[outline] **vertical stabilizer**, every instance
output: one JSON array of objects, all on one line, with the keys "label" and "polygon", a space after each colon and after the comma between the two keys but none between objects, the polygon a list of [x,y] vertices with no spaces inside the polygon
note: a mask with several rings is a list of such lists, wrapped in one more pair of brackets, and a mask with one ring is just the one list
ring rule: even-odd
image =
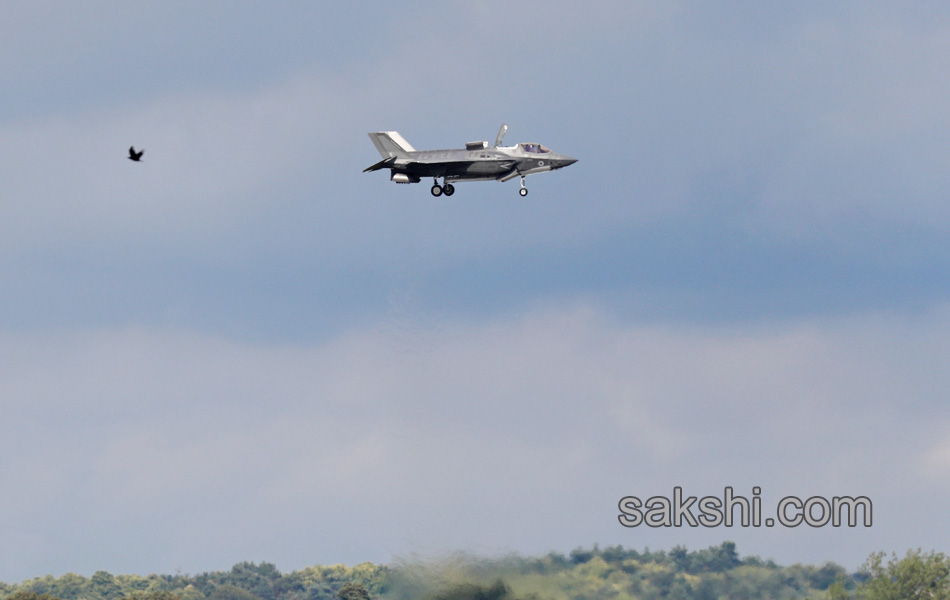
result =
[{"label": "vertical stabilizer", "polygon": [[383,159],[392,157],[407,158],[409,152],[414,152],[415,150],[397,131],[390,131],[386,132],[377,132],[368,134]]}]

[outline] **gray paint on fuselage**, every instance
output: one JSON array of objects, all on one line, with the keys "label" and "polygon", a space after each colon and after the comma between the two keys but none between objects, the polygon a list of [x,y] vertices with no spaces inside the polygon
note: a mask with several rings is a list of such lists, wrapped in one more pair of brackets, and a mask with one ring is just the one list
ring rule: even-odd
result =
[{"label": "gray paint on fuselage", "polygon": [[509,172],[516,166],[516,162],[503,153],[493,150],[468,151],[464,150],[435,150],[433,151],[419,151],[409,153],[409,158],[397,160],[393,168],[398,172],[422,176],[445,177],[458,181],[473,179],[491,179]]},{"label": "gray paint on fuselage", "polygon": [[[387,168],[391,169],[391,179],[398,175],[406,175],[410,180],[424,177],[443,178],[447,182],[491,180],[507,181],[515,177],[558,169],[576,162],[572,157],[554,153],[539,144],[520,144],[508,147],[487,147],[466,149],[415,150],[396,132],[368,133],[384,160],[365,169],[364,172]],[[497,139],[499,141],[507,128],[504,126]]]},{"label": "gray paint on fuselage", "polygon": [[510,148],[477,151],[457,150],[439,150],[410,152],[406,158],[397,159],[392,168],[394,172],[426,177],[444,177],[454,181],[500,179],[511,174],[527,174],[547,171],[572,164],[576,160],[552,152],[539,157],[520,151],[515,147]]}]

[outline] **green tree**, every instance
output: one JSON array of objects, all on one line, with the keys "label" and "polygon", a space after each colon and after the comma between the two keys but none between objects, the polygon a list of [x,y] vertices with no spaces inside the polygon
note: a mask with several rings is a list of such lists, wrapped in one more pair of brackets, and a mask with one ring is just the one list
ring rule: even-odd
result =
[{"label": "green tree", "polygon": [[711,548],[714,554],[712,569],[721,572],[735,568],[741,565],[742,563],[738,556],[735,543],[730,541],[725,541],[717,548]]},{"label": "green tree", "polygon": [[337,593],[338,600],[369,600],[369,594],[363,585],[351,582],[347,582],[341,587]]},{"label": "green tree", "polygon": [[164,590],[154,590],[150,591],[136,591],[124,597],[128,600],[182,600],[181,596],[170,591]]},{"label": "green tree", "polygon": [[868,577],[859,589],[859,597],[868,600],[950,600],[950,561],[944,554],[933,551],[925,553],[918,549],[909,552],[902,560],[894,556],[884,565],[884,553],[880,552],[871,555],[862,570]]},{"label": "green tree", "polygon": [[573,564],[582,564],[587,562],[595,556],[597,551],[596,545],[593,550],[586,550],[580,546],[570,552],[570,559]]},{"label": "green tree", "polygon": [[229,584],[216,587],[208,596],[209,600],[260,600],[257,596],[242,588]]},{"label": "green tree", "polygon": [[460,584],[453,587],[434,596],[433,600],[505,600],[509,597],[510,591],[503,581],[499,579],[489,586],[478,585],[469,583]]},{"label": "green tree", "polygon": [[30,590],[18,590],[6,598],[6,600],[61,600],[57,597],[46,593],[40,593]]},{"label": "green tree", "polygon": [[680,545],[675,547],[670,551],[669,555],[678,570],[682,572],[691,572],[691,556],[685,547]]},{"label": "green tree", "polygon": [[92,596],[101,600],[113,600],[123,595],[120,587],[113,575],[105,571],[97,571],[90,580],[88,586]]},{"label": "green tree", "polygon": [[843,582],[839,578],[827,588],[828,600],[850,600],[851,596],[847,591]]}]

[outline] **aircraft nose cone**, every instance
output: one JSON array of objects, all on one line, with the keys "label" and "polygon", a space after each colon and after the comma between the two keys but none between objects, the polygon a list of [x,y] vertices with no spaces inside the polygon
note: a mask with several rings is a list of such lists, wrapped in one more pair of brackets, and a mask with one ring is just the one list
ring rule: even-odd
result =
[{"label": "aircraft nose cone", "polygon": [[560,158],[559,163],[559,169],[570,165],[576,163],[578,159],[565,155]]}]

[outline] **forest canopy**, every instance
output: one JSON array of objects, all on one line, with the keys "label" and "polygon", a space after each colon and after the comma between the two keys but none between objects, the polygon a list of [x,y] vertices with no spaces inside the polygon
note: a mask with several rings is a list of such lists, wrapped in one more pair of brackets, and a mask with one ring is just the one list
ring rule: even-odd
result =
[{"label": "forest canopy", "polygon": [[858,572],[850,574],[838,564],[781,566],[755,556],[740,557],[732,541],[693,552],[679,545],[668,551],[632,550],[620,546],[577,548],[566,555],[554,552],[534,558],[515,555],[487,559],[459,553],[439,560],[400,560],[388,565],[365,563],[350,567],[342,565],[309,567],[283,574],[272,563],[241,562],[229,570],[191,575],[114,575],[101,570],[88,577],[70,573],[59,577],[45,576],[15,584],[0,583],[0,600],[629,600],[820,599],[903,600],[919,598],[950,600],[950,562],[942,553],[913,550],[902,557],[873,554]]}]

